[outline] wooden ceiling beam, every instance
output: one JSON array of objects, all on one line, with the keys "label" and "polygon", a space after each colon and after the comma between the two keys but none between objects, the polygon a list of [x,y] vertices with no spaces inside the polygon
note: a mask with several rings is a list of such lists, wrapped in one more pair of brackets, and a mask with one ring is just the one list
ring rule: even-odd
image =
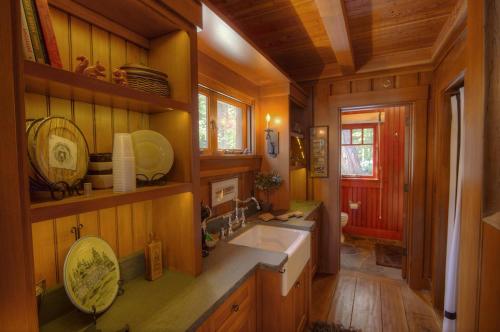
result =
[{"label": "wooden ceiling beam", "polygon": [[459,34],[463,29],[465,27],[467,15],[467,0],[458,0],[453,10],[445,23],[432,47],[432,61],[434,63],[440,59],[450,42],[452,42]]},{"label": "wooden ceiling beam", "polygon": [[314,0],[318,9],[330,41],[330,44],[335,54],[338,63],[341,67],[343,74],[351,74],[355,72],[355,62],[349,29],[345,5],[343,0]]}]

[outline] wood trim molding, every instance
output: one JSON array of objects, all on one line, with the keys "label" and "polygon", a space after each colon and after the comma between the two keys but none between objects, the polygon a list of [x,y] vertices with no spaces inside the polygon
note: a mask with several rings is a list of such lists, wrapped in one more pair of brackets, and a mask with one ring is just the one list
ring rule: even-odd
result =
[{"label": "wood trim molding", "polygon": [[463,30],[466,24],[467,16],[467,0],[459,0],[455,6],[452,12],[449,17],[445,23],[432,47],[432,62],[436,64],[446,50],[448,45],[453,42],[453,40],[457,38],[458,34]]},{"label": "wood trim molding", "polygon": [[356,68],[350,35],[345,5],[343,0],[315,0],[316,6],[317,6],[330,42],[331,47],[335,54],[337,61],[341,68],[343,74],[353,74]]},{"label": "wood trim molding", "polygon": [[2,24],[0,31],[0,39],[2,43],[0,50],[0,60],[3,65],[0,68],[0,93],[2,121],[0,123],[0,138],[5,142],[10,142],[0,149],[0,178],[2,182],[0,189],[0,248],[5,254],[0,256],[0,264],[3,268],[2,279],[0,286],[0,320],[2,324],[1,329],[8,331],[38,331],[38,325],[34,279],[34,268],[31,229],[29,218],[28,164],[26,151],[25,130],[23,63],[21,40],[20,1],[1,1],[0,6],[0,20]]},{"label": "wood trim molding", "polygon": [[382,93],[381,91],[376,91],[364,92],[340,95],[334,95],[330,96],[330,103],[343,107],[373,106],[400,103],[410,103],[419,100],[427,100],[429,95],[429,85],[425,85],[421,86],[387,90]]},{"label": "wood trim molding", "polygon": [[465,128],[464,132],[465,138],[464,154],[463,191],[461,217],[460,246],[458,280],[457,319],[457,331],[478,331],[479,312],[480,268],[481,256],[482,236],[483,180],[485,107],[486,109],[485,56],[485,1],[468,0],[467,35],[466,48],[465,107],[464,114]]},{"label": "wood trim molding", "polygon": [[[408,256],[407,279],[411,288],[418,289],[425,287],[424,264],[424,236],[425,219],[426,167],[420,167],[426,164],[427,116],[429,92],[429,85],[415,87],[359,93],[354,93],[346,95],[334,95],[329,97],[329,110],[333,113],[329,118],[335,118],[335,121],[330,120],[332,127],[340,126],[340,109],[350,107],[396,104],[410,104],[411,131],[409,136],[411,140],[409,183],[410,185],[408,213],[405,226],[411,235],[407,240]],[[335,136],[335,140],[330,140],[329,153],[331,159],[340,154],[340,138]],[[336,187],[340,191],[340,169],[336,166],[336,172],[332,172],[328,181],[330,187]],[[332,218],[335,222],[340,218],[340,211],[338,210],[338,197],[330,197],[331,201],[325,203],[337,207],[336,211],[339,215]],[[333,239],[332,250],[336,253],[340,251],[340,240]]]}]

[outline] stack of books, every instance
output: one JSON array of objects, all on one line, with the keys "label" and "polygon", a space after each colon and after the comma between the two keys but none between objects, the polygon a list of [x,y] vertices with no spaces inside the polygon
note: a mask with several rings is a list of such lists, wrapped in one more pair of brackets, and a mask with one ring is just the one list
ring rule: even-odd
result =
[{"label": "stack of books", "polygon": [[21,0],[21,16],[22,32],[23,50],[25,59],[36,62],[50,65],[58,68],[62,68],[62,64],[50,16],[47,0]]}]

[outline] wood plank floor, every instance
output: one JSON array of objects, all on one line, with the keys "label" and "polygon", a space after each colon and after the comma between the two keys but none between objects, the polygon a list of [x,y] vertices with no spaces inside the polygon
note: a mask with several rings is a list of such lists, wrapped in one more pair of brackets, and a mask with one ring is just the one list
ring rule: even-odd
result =
[{"label": "wood plank floor", "polygon": [[434,312],[430,305],[408,287],[404,281],[391,279],[386,277],[376,276],[357,271],[341,270],[338,276],[320,275],[314,278],[312,290],[312,298],[311,321],[317,320],[340,323],[346,327],[352,327],[367,332],[408,332],[441,331]]}]

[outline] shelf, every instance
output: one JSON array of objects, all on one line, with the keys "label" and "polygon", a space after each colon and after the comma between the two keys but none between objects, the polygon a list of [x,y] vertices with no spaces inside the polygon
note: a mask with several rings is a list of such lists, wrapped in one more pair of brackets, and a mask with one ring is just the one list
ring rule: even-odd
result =
[{"label": "shelf", "polygon": [[112,189],[106,190],[94,190],[90,196],[75,196],[57,201],[48,201],[31,204],[31,222],[33,223],[45,220],[78,214],[106,208],[164,197],[192,191],[192,183],[176,183],[172,182],[164,186],[158,186],[137,188],[136,192],[120,193],[114,193]]},{"label": "shelf", "polygon": [[24,67],[26,91],[61,98],[107,106],[132,110],[147,113],[158,113],[176,109],[190,112],[192,108],[190,104],[174,100],[170,98],[148,93],[100,80],[84,76],[80,74],[25,60]]}]

